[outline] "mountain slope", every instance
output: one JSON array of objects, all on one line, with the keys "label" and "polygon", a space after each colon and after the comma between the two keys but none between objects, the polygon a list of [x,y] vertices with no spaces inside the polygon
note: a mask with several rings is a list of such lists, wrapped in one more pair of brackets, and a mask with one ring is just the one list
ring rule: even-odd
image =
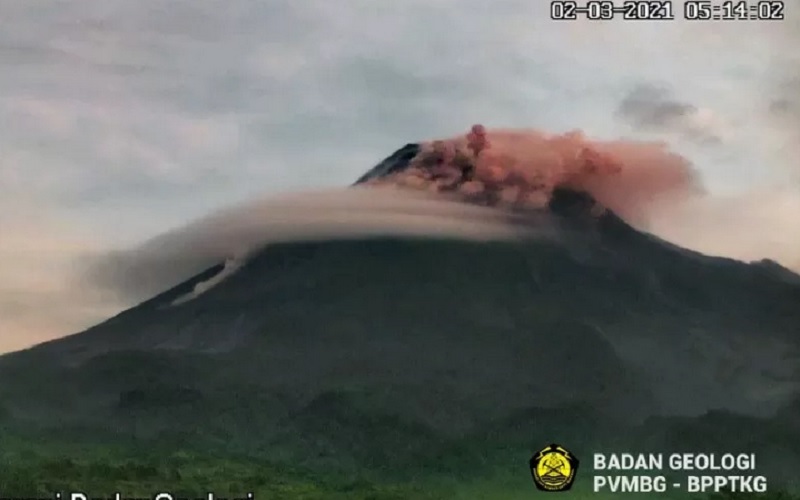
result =
[{"label": "mountain slope", "polygon": [[[757,417],[767,436],[759,446],[797,441],[800,434],[788,424],[795,418],[800,384],[800,288],[789,271],[696,254],[635,230],[609,211],[598,217],[588,195],[557,189],[547,209],[528,213],[531,227],[549,227],[547,234],[510,242],[479,243],[451,240],[394,238],[278,244],[262,249],[224,280],[190,301],[174,302],[222,271],[221,264],[87,331],[0,358],[0,420],[13,427],[40,429],[84,428],[91,433],[194,440],[302,461],[326,460],[358,467],[387,460],[386,451],[418,464],[462,450],[493,450],[512,445],[530,446],[562,436],[581,443],[603,442],[616,429],[660,447],[684,442],[675,429],[693,425],[708,436],[706,419],[724,423],[718,430],[734,436]],[[410,160],[411,144],[374,169],[375,176],[400,171]],[[750,415],[735,421],[726,411]]]}]

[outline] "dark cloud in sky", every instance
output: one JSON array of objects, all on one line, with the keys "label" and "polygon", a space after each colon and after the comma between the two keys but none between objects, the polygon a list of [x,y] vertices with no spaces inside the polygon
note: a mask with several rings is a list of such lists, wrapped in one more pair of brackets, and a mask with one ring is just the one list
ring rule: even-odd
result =
[{"label": "dark cloud in sky", "polygon": [[716,143],[722,140],[714,128],[709,116],[704,118],[698,106],[676,99],[666,87],[649,84],[642,84],[635,87],[623,98],[618,107],[617,115],[635,127],[651,131],[678,133],[690,140],[701,143]]}]

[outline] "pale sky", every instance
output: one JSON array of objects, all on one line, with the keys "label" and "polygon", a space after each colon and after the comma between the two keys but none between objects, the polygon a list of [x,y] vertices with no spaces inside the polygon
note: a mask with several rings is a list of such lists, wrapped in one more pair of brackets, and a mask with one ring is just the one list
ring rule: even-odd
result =
[{"label": "pale sky", "polygon": [[[482,2],[471,0],[328,0],[0,0],[0,352],[80,330],[116,311],[97,290],[75,288],[73,259],[129,246],[231,204],[262,195],[346,185],[404,143],[456,134],[478,121],[490,127],[536,127],[560,132],[579,127],[596,138],[640,137],[666,140],[694,162],[711,192],[731,197],[781,187],[782,216],[794,218],[799,167],[794,159],[800,143],[800,30],[794,19],[782,22],[565,22],[549,21],[549,2],[525,0]],[[787,16],[797,19],[800,3],[787,1]]]}]

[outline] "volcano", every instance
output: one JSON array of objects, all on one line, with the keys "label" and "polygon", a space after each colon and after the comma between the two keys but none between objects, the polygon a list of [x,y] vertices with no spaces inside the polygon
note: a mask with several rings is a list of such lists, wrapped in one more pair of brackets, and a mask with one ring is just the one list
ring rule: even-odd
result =
[{"label": "volcano", "polygon": [[[236,451],[292,464],[347,470],[395,470],[410,474],[448,475],[458,470],[525,467],[530,453],[556,440],[577,451],[683,451],[740,450],[765,454],[763,462],[777,478],[800,466],[800,370],[800,284],[796,275],[772,262],[749,263],[701,255],[635,229],[584,191],[559,184],[549,191],[545,205],[511,204],[508,219],[530,227],[534,236],[508,241],[477,242],[440,238],[385,237],[273,244],[262,248],[234,267],[221,263],[87,331],[0,357],[0,421],[5,429],[45,434],[79,432],[94,439],[137,439]],[[409,143],[360,178],[351,189],[376,189],[417,167],[423,145]],[[443,175],[445,195],[475,178]],[[497,205],[505,196],[485,190],[471,202]],[[195,294],[200,284],[214,283]]]}]

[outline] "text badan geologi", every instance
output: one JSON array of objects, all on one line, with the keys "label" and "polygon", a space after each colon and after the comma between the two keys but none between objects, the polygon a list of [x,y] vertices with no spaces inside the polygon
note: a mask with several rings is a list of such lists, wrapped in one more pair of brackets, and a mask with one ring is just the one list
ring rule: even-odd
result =
[{"label": "text badan geologi", "polygon": [[50,497],[6,497],[0,491],[0,500],[255,500],[254,493],[248,493],[243,497],[222,496],[211,492],[200,498],[194,497],[183,497],[167,492],[160,492],[148,497],[135,497],[127,496],[121,493],[114,493],[109,496],[91,496],[85,493],[80,492],[66,493],[56,492]]},{"label": "text badan geologi", "polygon": [[[670,490],[694,493],[730,491],[735,492],[751,492],[762,493],[767,491],[767,480],[765,476],[755,475],[755,453],[741,453],[737,454],[679,453],[664,454],[660,453],[594,453],[593,458],[594,474],[593,481],[593,491],[598,492],[602,491],[615,492],[664,492]],[[663,475],[651,475],[661,471],[686,472],[690,474],[681,478],[668,478]],[[619,474],[613,475],[605,475],[601,473],[627,472],[640,471],[642,475]]]}]

